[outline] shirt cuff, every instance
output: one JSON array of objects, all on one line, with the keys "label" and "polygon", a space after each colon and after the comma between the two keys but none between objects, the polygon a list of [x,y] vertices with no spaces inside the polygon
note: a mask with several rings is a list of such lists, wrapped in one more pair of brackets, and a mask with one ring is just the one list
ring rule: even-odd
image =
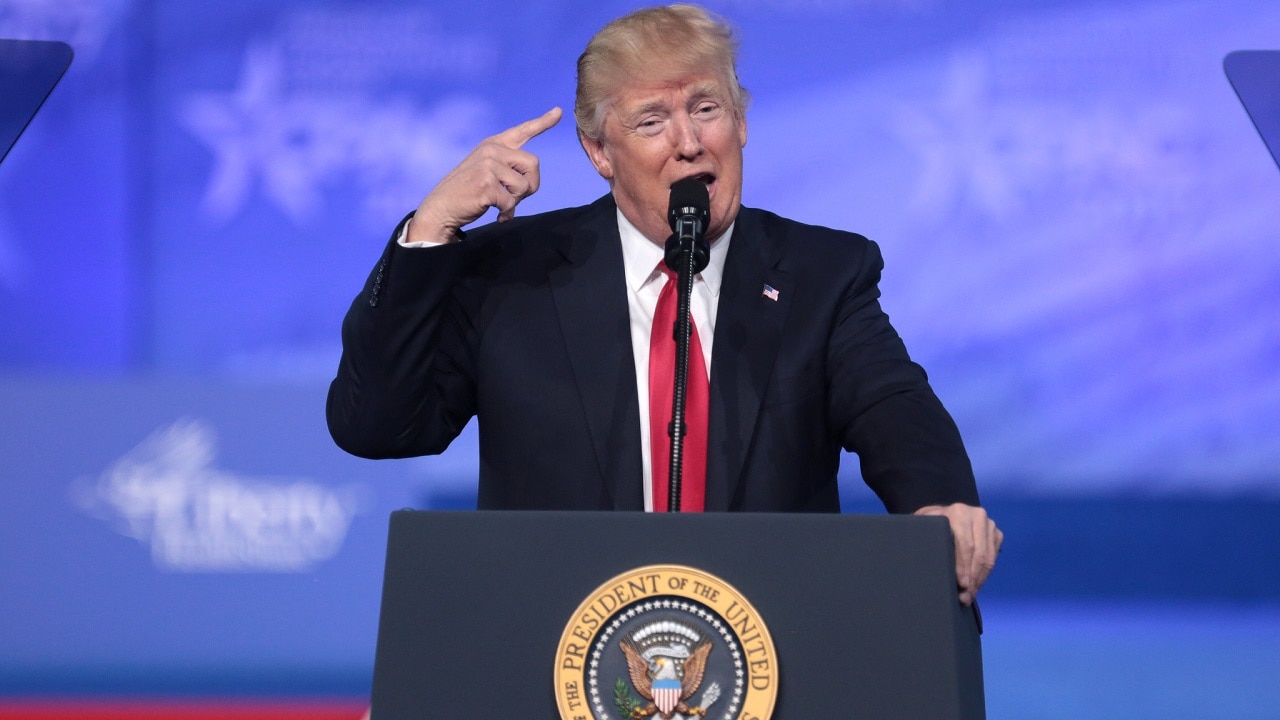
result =
[{"label": "shirt cuff", "polygon": [[450,241],[421,241],[411,242],[407,240],[409,227],[411,221],[404,223],[399,233],[396,238],[396,243],[400,246],[406,248],[427,248],[436,247],[457,242],[460,238],[456,235],[454,240]]}]

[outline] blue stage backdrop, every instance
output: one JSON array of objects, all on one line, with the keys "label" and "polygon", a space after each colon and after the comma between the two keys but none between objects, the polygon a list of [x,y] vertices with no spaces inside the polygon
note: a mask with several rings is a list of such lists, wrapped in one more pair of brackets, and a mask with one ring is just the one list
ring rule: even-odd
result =
[{"label": "blue stage backdrop", "polygon": [[[371,663],[387,512],[398,507],[465,504],[473,491],[476,444],[470,429],[444,457],[381,464],[348,458],[330,444],[323,423],[324,391],[338,359],[340,320],[395,224],[479,139],[573,99],[574,60],[593,31],[635,5],[611,0],[346,1],[0,0],[0,37],[67,40],[77,51],[74,64],[0,171],[0,692],[260,688],[364,692]],[[1280,561],[1280,190],[1280,175],[1223,74],[1221,60],[1231,50],[1276,46],[1280,8],[1274,0],[727,0],[709,3],[741,30],[741,79],[752,92],[744,203],[864,234],[882,244],[884,305],[963,430],[985,495],[1024,539],[993,593],[1179,595],[1177,566],[1125,573],[1189,516],[1210,539],[1186,552],[1226,574],[1193,584],[1192,597],[1277,598]],[[519,212],[587,203],[606,192],[565,121],[526,146],[542,158],[543,188]],[[1109,508],[1131,508],[1152,522],[1142,542],[1127,543]],[[1109,542],[1073,554],[1073,567],[1052,564],[1072,534]],[[851,458],[841,478],[855,508],[866,502]],[[1059,583],[1060,575],[1102,560],[1094,581]],[[1059,525],[1036,520],[1057,502]]]}]

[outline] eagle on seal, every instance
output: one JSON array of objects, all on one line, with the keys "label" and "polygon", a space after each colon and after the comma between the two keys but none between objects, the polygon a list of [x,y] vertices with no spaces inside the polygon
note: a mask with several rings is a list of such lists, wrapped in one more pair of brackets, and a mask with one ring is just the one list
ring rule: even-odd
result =
[{"label": "eagle on seal", "polygon": [[[687,702],[697,691],[702,684],[707,658],[712,648],[712,643],[704,638],[691,648],[673,647],[664,652],[651,649],[652,659],[647,661],[631,639],[625,638],[619,642],[626,659],[631,682],[641,696],[650,703],[632,710],[631,719],[640,720],[657,714],[664,720],[670,720],[675,713],[705,717],[707,712],[705,708],[688,706]],[[684,658],[682,667],[678,666],[677,658]]]}]

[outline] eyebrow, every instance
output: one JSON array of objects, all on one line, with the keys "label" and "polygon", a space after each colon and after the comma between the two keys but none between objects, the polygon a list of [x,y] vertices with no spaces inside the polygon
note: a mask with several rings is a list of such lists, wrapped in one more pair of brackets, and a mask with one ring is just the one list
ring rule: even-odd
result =
[{"label": "eyebrow", "polygon": [[703,81],[693,87],[689,97],[692,100],[701,100],[710,97],[721,98],[726,96],[718,83],[711,81]]},{"label": "eyebrow", "polygon": [[[699,102],[708,98],[713,98],[727,101],[727,96],[722,90],[719,83],[712,81],[702,81],[692,87],[689,96],[690,102]],[[622,119],[627,123],[634,124],[641,116],[651,112],[668,110],[665,100],[655,100],[645,102],[637,108],[625,114]]]},{"label": "eyebrow", "polygon": [[657,100],[652,100],[644,103],[640,106],[626,115],[628,120],[636,120],[639,116],[656,111],[662,111],[667,109],[667,105],[665,101]]}]

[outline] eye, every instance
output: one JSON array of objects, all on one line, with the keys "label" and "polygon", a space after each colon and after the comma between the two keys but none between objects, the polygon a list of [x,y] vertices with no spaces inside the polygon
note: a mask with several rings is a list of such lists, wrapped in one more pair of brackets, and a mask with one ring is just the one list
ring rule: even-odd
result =
[{"label": "eye", "polygon": [[636,131],[640,134],[648,136],[656,135],[662,131],[664,124],[662,117],[655,116],[651,116],[640,119],[636,124]]},{"label": "eye", "polygon": [[694,110],[694,115],[700,117],[714,117],[720,112],[721,107],[718,103],[707,101],[698,104]]}]

